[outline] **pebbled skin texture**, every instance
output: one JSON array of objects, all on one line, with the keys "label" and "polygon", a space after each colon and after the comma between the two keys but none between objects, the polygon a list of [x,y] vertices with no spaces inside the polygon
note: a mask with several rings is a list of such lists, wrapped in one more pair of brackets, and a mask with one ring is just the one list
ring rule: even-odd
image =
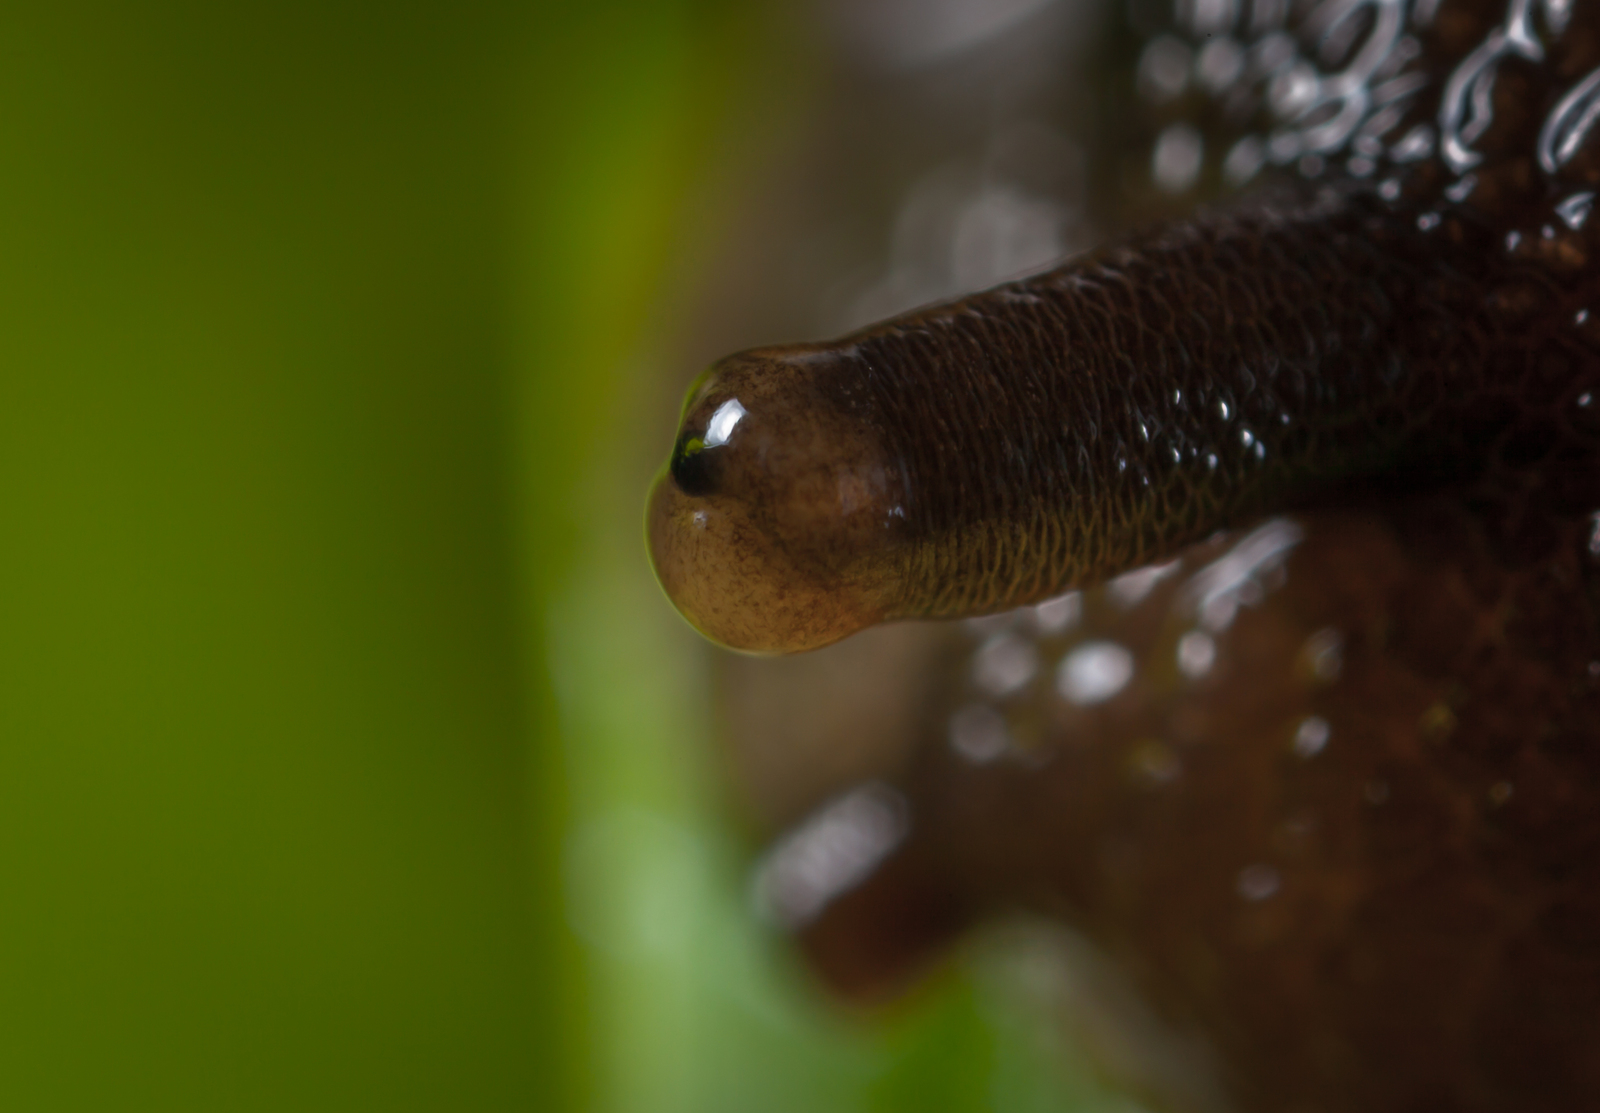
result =
[{"label": "pebbled skin texture", "polygon": [[[1501,259],[1490,230],[1462,214],[1445,215],[1430,232],[1418,232],[1415,213],[1328,188],[1307,205],[1253,203],[1243,212],[1210,215],[1031,280],[888,323],[842,343],[850,364],[838,388],[862,419],[878,425],[903,477],[907,510],[891,617],[976,615],[1029,603],[1174,554],[1179,548],[1271,510],[1349,498],[1354,484],[1381,476],[1403,485],[1467,478],[1526,439],[1541,458],[1592,461],[1600,427],[1575,400],[1600,383],[1594,343],[1571,319],[1597,293],[1594,273],[1559,276]],[[1593,496],[1588,484],[1576,484],[1574,506]]]},{"label": "pebbled skin texture", "polygon": [[[658,577],[685,615],[715,641],[757,653],[812,649],[883,620],[991,613],[1104,579],[1264,512],[1349,499],[1351,482],[1380,478],[1404,484],[1469,478],[1490,459],[1578,466],[1595,452],[1594,423],[1576,402],[1595,388],[1600,323],[1580,316],[1600,292],[1591,225],[1555,216],[1565,179],[1600,177],[1580,156],[1542,177],[1522,104],[1558,107],[1573,72],[1600,61],[1600,23],[1588,6],[1568,16],[1547,61],[1531,74],[1502,61],[1490,92],[1500,120],[1479,130],[1470,181],[1436,161],[1396,163],[1382,183],[1343,176],[1267,190],[1024,281],[898,318],[835,342],[753,350],[719,362],[693,388],[671,464],[653,493],[649,534]],[[1436,13],[1433,51],[1420,50],[1412,117],[1437,104],[1439,79],[1479,35],[1495,36],[1496,5],[1460,0]],[[725,441],[706,446],[707,423],[731,399],[747,412]],[[1571,480],[1568,504],[1594,499],[1587,483]]]},{"label": "pebbled skin texture", "polygon": [[[1600,65],[1600,6],[1454,0],[1426,5],[1325,2],[1293,5],[1287,26],[1309,54],[1334,17],[1416,21],[1415,52],[1383,81],[1418,75],[1378,149],[1293,150],[1273,186],[1037,278],[885,323],[833,344],[762,350],[733,367],[785,367],[805,381],[814,429],[847,428],[844,472],[881,479],[866,528],[821,548],[808,582],[856,591],[847,619],[1006,613],[931,630],[941,652],[909,710],[923,741],[905,769],[864,786],[871,862],[825,885],[783,889],[785,859],[840,836],[826,806],[777,841],[757,877],[817,970],[841,994],[870,997],[900,986],[967,929],[1023,911],[1078,931],[1171,1029],[1204,1045],[1207,1063],[1175,1082],[1158,1066],[1129,1080],[1154,1107],[1178,1110],[1563,1113],[1600,1107],[1600,378],[1594,227],[1571,202],[1600,184],[1600,137],[1575,142],[1565,161],[1544,165],[1545,135],[1572,135],[1571,99]],[[1209,100],[1177,100],[1167,107],[1222,151],[1258,123],[1266,77]],[[771,500],[781,488],[758,466],[750,489]],[[705,428],[692,396],[684,436]],[[1433,128],[1427,151],[1403,138]]]}]

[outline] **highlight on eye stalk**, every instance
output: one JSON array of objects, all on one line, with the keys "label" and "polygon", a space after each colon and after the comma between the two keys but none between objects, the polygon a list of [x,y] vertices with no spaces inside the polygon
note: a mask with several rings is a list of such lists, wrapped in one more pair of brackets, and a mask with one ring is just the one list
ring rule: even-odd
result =
[{"label": "highlight on eye stalk", "polygon": [[648,545],[657,579],[682,615],[705,636],[729,648],[754,653],[792,652],[821,647],[889,616],[885,554],[893,525],[903,517],[898,478],[865,425],[828,401],[827,378],[849,372],[849,348],[801,345],[744,352],[719,362],[691,386],[669,461],[655,480],[647,511]]}]

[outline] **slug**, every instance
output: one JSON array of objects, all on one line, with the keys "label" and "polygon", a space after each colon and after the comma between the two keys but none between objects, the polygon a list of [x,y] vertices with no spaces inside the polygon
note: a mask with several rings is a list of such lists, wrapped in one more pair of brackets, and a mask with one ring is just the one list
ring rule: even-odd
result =
[{"label": "slug", "polygon": [[[1600,289],[1586,213],[1594,195],[1562,186],[1579,170],[1600,97],[1592,76],[1568,89],[1561,75],[1600,63],[1595,13],[1550,2],[1541,7],[1572,49],[1534,74],[1545,85],[1520,93],[1555,118],[1536,144],[1497,134],[1488,120],[1494,73],[1475,58],[1509,64],[1483,46],[1466,61],[1420,50],[1421,76],[1453,60],[1469,74],[1441,92],[1448,133],[1437,158],[1416,160],[1401,140],[1388,150],[1387,176],[1365,155],[1352,173],[1262,193],[1104,249],[1049,273],[893,319],[833,342],[757,349],[723,359],[692,386],[670,461],[649,499],[649,546],[659,580],[681,612],[712,640],[758,654],[814,649],[881,621],[991,614],[1101,581],[1268,512],[1348,500],[1363,487],[1470,479],[1495,459],[1514,466],[1552,458],[1592,469],[1600,432],[1590,404],[1600,384],[1600,322],[1588,319]],[[1518,0],[1487,40],[1510,61],[1532,57],[1531,4]],[[1404,7],[1396,3],[1330,5],[1377,16],[1354,66],[1375,72],[1371,43]],[[1494,5],[1457,3],[1432,15],[1441,44]],[[1569,501],[1593,498],[1592,485],[1573,478]],[[1477,115],[1455,120],[1452,95]]]},{"label": "slug", "polygon": [[1043,922],[1073,964],[1061,1006],[1119,984],[1091,1023],[1134,1017],[1108,1044],[1145,1049],[1129,1083],[1157,1109],[1377,1113],[1508,1110],[1562,1113],[1600,1105],[1600,340],[1593,207],[1600,178],[1600,7],[1553,0],[1187,0],[1143,43],[1136,80],[1164,97],[1150,168],[1162,189],[1228,186],[1229,197],[1038,276],[872,326],[835,342],[760,349],[724,359],[692,387],[671,459],[650,496],[650,549],[663,586],[692,623],[719,642],[761,654],[815,648],[879,621],[966,616],[966,623],[922,627],[941,648],[908,701],[919,744],[902,766],[855,778],[775,838],[756,870],[756,897],[833,989],[862,998],[898,987],[965,930],[1022,912]]}]

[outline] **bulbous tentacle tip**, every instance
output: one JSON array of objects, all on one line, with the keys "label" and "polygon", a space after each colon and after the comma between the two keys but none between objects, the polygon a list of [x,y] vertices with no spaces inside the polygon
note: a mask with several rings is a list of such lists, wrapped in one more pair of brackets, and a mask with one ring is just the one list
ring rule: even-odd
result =
[{"label": "bulbous tentacle tip", "polygon": [[837,404],[837,379],[852,373],[848,353],[827,346],[796,346],[751,350],[722,360],[691,385],[670,459],[651,490],[647,519],[648,543],[657,578],[681,613],[706,636],[730,648],[753,653],[784,653],[819,648],[886,618],[896,579],[889,555],[904,519],[902,485],[869,425]]},{"label": "bulbous tentacle tip", "polygon": [[881,620],[882,616],[851,592],[817,582],[802,573],[736,500],[686,493],[670,467],[661,470],[651,489],[646,514],[647,547],[658,582],[683,617],[708,639],[729,649],[762,656],[819,649]]}]

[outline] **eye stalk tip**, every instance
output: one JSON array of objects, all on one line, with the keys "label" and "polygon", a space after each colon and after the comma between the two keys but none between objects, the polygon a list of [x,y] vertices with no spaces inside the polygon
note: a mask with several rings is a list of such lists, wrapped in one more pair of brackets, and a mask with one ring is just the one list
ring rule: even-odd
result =
[{"label": "eye stalk tip", "polygon": [[751,654],[783,654],[821,648],[885,617],[854,591],[819,582],[803,573],[785,551],[757,528],[736,500],[696,498],[684,492],[674,471],[665,468],[652,487],[647,510],[647,545],[658,582],[683,617],[706,637],[724,647]]}]

